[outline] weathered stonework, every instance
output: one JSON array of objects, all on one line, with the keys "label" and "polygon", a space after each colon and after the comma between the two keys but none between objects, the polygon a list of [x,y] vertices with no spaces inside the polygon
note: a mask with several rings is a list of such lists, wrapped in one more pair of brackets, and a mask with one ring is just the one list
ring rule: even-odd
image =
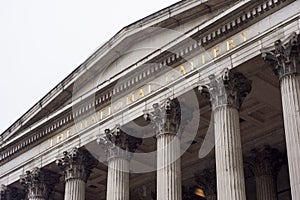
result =
[{"label": "weathered stonework", "polygon": [[299,171],[300,161],[300,147],[299,143],[300,131],[300,112],[299,114],[300,106],[300,74],[299,76],[300,68],[300,34],[293,33],[287,40],[287,42],[283,42],[280,40],[276,41],[273,48],[275,50],[268,51],[264,51],[262,55],[264,59],[268,62],[276,74],[279,76],[282,101],[283,115],[287,150],[289,167],[290,179],[291,191],[293,199],[300,199],[300,175]]},{"label": "weathered stonework", "polygon": [[[118,55],[122,54],[122,46],[131,51],[130,46],[133,42],[135,47],[150,47],[143,42],[132,40],[130,26],[120,33],[125,37],[114,37],[113,42],[108,42],[109,48],[99,50],[94,54],[63,82],[59,85],[0,136],[0,164],[4,170],[0,178],[1,184],[14,184],[23,169],[48,166],[52,167],[58,152],[63,152],[68,147],[91,145],[99,131],[111,126],[113,120],[125,124],[135,119],[140,120],[144,108],[160,99],[170,97],[174,98],[184,96],[186,92],[192,92],[199,82],[207,84],[209,73],[219,73],[224,66],[232,68],[239,66],[253,77],[253,81],[260,80],[258,85],[265,81],[267,83],[259,92],[266,88],[277,89],[272,78],[257,69],[259,49],[277,38],[281,38],[290,32],[299,29],[298,8],[297,0],[226,1],[200,1],[194,0],[180,2],[166,13],[160,12],[151,17],[151,26],[157,23],[157,19],[162,20],[161,29],[167,22],[162,18],[167,17],[169,28],[174,26],[177,30],[184,30],[184,36],[171,40],[167,35],[158,35],[157,40],[150,41],[161,45],[157,51],[143,54],[132,52],[118,60]],[[216,136],[216,153],[218,157],[218,180],[228,180],[219,191],[221,200],[243,200],[243,180],[239,120],[247,127],[244,144],[247,148],[258,140],[268,138],[268,131],[279,127],[281,110],[269,98],[267,104],[256,92],[249,100],[240,118],[238,112],[250,87],[244,92],[235,90],[240,85],[247,84],[239,81],[231,83],[228,70],[220,79],[216,76],[210,76],[211,84],[203,88],[211,98]],[[176,200],[181,198],[181,166],[183,166],[184,178],[191,178],[196,167],[194,157],[201,146],[203,131],[209,122],[209,106],[199,97],[199,107],[206,111],[201,113],[201,124],[196,139],[184,142],[181,136],[183,126],[182,110],[172,106],[168,111],[166,104],[156,104],[146,119],[152,119],[156,132],[158,159],[157,193],[152,191],[150,196],[141,195],[145,190],[138,187],[146,181],[144,176],[133,178],[135,187],[140,189],[133,198],[147,199]],[[57,162],[65,174],[65,190],[57,188],[55,197],[65,194],[65,199],[71,200],[98,199],[104,199],[106,192],[108,200],[122,199],[128,200],[130,159],[140,142],[131,140],[118,129],[106,129],[105,146],[108,159],[108,171],[99,165],[86,186],[90,171],[85,164],[78,164],[77,160],[86,160],[76,153],[66,152],[67,158]],[[297,166],[299,166],[298,151],[299,121],[297,104],[299,91],[299,70],[293,71],[292,65],[298,62],[289,62],[297,59],[292,52],[296,49],[282,42],[278,44],[278,56],[274,63],[280,63],[275,71],[282,81],[283,100],[285,112],[291,114],[285,121],[289,135],[287,139],[290,162],[292,166],[292,193],[298,193],[299,177]],[[72,88],[83,75],[87,83],[91,71],[96,73],[105,68],[105,76],[88,94],[81,97],[83,101],[73,106],[78,101],[71,101]],[[180,163],[180,144],[186,143],[192,146],[184,156],[184,164]],[[141,151],[154,150],[154,138],[147,138]],[[132,26],[138,27],[137,32],[147,30],[148,25],[142,20]],[[183,199],[193,199],[191,187],[183,190]],[[272,134],[271,143],[283,144],[279,134]],[[266,174],[270,184],[269,167],[262,166],[261,170]],[[95,60],[99,58],[105,61],[117,61],[110,66],[105,65],[111,62],[102,63]],[[252,132],[256,125],[267,130],[263,134],[255,135],[264,131],[259,128]],[[204,188],[206,179],[197,182]],[[278,93],[271,91],[270,97],[276,97]],[[85,196],[85,188],[93,192]],[[287,184],[287,177],[283,178],[284,188]],[[286,197],[289,191],[279,191]],[[266,191],[265,200],[272,195]],[[179,73],[178,77],[172,75],[172,71]],[[212,193],[210,188],[206,188],[207,194]],[[107,188],[104,187],[107,172]],[[288,11],[286,19],[282,13]],[[195,13],[202,21],[194,18]],[[195,40],[187,43],[186,38]],[[288,5],[288,9],[278,10]],[[91,85],[86,84],[82,89],[87,88]],[[207,195],[207,199],[217,197]],[[173,95],[168,91],[172,87]],[[202,11],[209,11],[209,16]],[[95,90],[95,95],[88,96]],[[216,4],[221,7],[216,7],[210,3]],[[214,84],[219,87],[211,88]],[[282,68],[283,64],[289,67]],[[158,82],[162,87],[156,86]],[[297,200],[299,195],[294,196]],[[220,89],[222,84],[224,89]],[[233,192],[235,196],[230,196]]]},{"label": "weathered stonework", "polygon": [[179,102],[176,100],[166,99],[166,101],[160,105],[156,103],[153,106],[153,111],[146,111],[145,118],[147,121],[151,121],[153,124],[156,132],[157,142],[157,200],[178,200],[182,199],[181,174],[180,146],[180,136],[182,127],[181,122],[181,112]]},{"label": "weathered stonework", "polygon": [[245,98],[251,91],[251,85],[252,81],[248,79],[242,74],[238,72],[232,72],[227,69],[225,69],[221,77],[217,77],[214,75],[209,76],[210,84],[206,86],[200,86],[199,90],[203,93],[208,97],[209,96],[213,110],[214,110],[220,107],[227,106],[233,107],[239,110]]},{"label": "weathered stonework", "polygon": [[[104,145],[105,150],[107,154],[107,158],[109,159],[117,157],[121,157],[130,159],[131,152],[135,152],[138,147],[142,143],[142,139],[141,138],[137,138],[129,134],[133,134],[124,132],[120,126],[121,125],[116,125],[116,126],[113,130],[107,129],[105,131],[105,138],[101,140],[100,138],[99,143],[103,143]],[[133,131],[135,130],[130,130]]]},{"label": "weathered stonework", "polygon": [[291,75],[299,75],[300,71],[300,34],[294,33],[288,38],[288,39],[287,43],[282,42],[284,41],[279,40],[275,42],[274,46],[274,50],[270,51],[265,51],[263,50],[262,56],[266,62],[268,62],[272,68],[274,72],[279,78],[281,80],[283,77]]},{"label": "weathered stonework", "polygon": [[256,182],[256,191],[257,195],[256,196],[258,200],[278,200],[277,193],[277,175],[282,166],[284,162],[284,158],[282,153],[281,153],[276,149],[272,148],[268,146],[263,147],[265,148],[259,149],[253,149],[250,155],[246,158],[246,163],[254,175]]},{"label": "weathered stonework", "polygon": [[247,156],[246,162],[250,165],[250,168],[252,172],[255,176],[259,176],[268,175],[276,177],[281,167],[284,163],[284,158],[283,154],[276,149],[269,146],[265,146],[264,148],[260,149],[253,149],[250,154],[251,155]]},{"label": "weathered stonework", "polygon": [[245,183],[243,165],[242,149],[240,132],[239,115],[238,111],[240,108],[245,98],[251,91],[251,81],[242,74],[237,72],[232,72],[227,69],[226,68],[221,77],[216,77],[213,75],[209,76],[210,82],[208,86],[200,86],[199,88],[201,92],[210,97],[211,104],[213,109],[215,137],[216,170],[217,178],[217,189],[218,187],[217,196],[218,200],[245,200],[246,198]]},{"label": "weathered stonework", "polygon": [[113,130],[107,129],[105,131],[105,138],[99,138],[98,143],[103,144],[107,155],[108,166],[107,189],[107,193],[106,199],[109,200],[116,200],[114,199],[123,200],[129,200],[129,165],[132,153],[135,152],[138,147],[142,142],[142,139],[131,136],[132,133],[127,133],[123,131],[120,125],[116,125],[116,126]]},{"label": "weathered stonework", "polygon": [[57,160],[57,164],[60,169],[64,171],[65,177],[66,182],[70,179],[80,179],[85,181],[86,182],[90,174],[92,169],[98,164],[98,162],[88,151],[79,149],[78,148],[74,148],[69,152],[65,151],[62,158]]},{"label": "weathered stonework", "polygon": [[179,102],[175,100],[167,99],[165,103],[161,105],[157,103],[153,105],[153,111],[151,112],[147,112],[144,117],[147,121],[151,121],[153,124],[156,131],[156,133],[157,137],[158,137],[165,134],[170,134],[175,135],[178,133],[181,120],[181,115]]},{"label": "weathered stonework", "polygon": [[69,152],[65,151],[62,158],[57,160],[57,165],[63,172],[65,176],[65,192],[64,199],[75,200],[85,200],[85,185],[90,174],[93,168],[97,166],[98,162],[87,150],[83,149],[74,148]]},{"label": "weathered stonework", "polygon": [[26,171],[26,174],[25,174],[20,177],[20,181],[22,185],[23,185],[27,192],[27,198],[30,200],[41,199],[48,199],[55,185],[55,184],[59,182],[59,175],[58,175],[54,173],[43,169],[35,168],[31,171]]},{"label": "weathered stonework", "polygon": [[10,186],[7,186],[1,185],[0,190],[0,199],[3,200],[24,200],[26,199],[26,195],[25,190],[18,189]]}]

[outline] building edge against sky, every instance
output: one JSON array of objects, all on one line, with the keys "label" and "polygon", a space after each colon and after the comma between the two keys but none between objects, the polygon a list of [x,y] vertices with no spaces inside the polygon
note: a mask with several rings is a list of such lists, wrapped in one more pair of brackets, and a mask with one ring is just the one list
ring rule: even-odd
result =
[{"label": "building edge against sky", "polygon": [[0,161],[1,166],[0,183],[5,186],[2,191],[3,199],[15,194],[26,195],[30,199],[41,197],[48,200],[50,190],[56,199],[153,199],[191,199],[202,190],[207,199],[299,199],[299,176],[297,168],[299,161],[299,112],[299,55],[300,3],[292,0],[228,1],[211,0],[207,1],[182,1],[126,27],[98,50],[21,118],[2,134]]}]

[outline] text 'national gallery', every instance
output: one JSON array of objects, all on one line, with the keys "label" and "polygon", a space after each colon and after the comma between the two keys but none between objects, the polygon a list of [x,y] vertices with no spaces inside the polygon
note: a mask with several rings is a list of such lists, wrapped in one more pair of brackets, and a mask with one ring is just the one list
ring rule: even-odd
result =
[{"label": "text 'national gallery'", "polygon": [[0,200],[178,200],[300,200],[300,0],[183,0],[138,21],[124,28],[97,50],[69,75],[5,131],[0,136]]}]

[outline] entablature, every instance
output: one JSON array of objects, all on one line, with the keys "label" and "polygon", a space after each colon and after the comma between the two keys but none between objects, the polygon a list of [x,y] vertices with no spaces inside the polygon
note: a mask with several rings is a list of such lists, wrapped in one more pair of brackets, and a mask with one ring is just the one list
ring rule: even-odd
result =
[{"label": "entablature", "polygon": [[[236,33],[237,28],[246,29],[255,22],[255,17],[258,17],[259,14],[263,15],[267,12],[271,14],[283,6],[295,1],[279,1],[264,1],[250,11],[237,16],[231,16],[231,22],[224,25],[219,25],[209,34],[204,34],[199,30],[205,30],[205,27],[209,27],[211,23],[216,23],[216,18],[192,30],[184,37],[200,38],[187,46],[183,45],[184,38],[181,40],[179,39],[168,45],[158,52],[156,52],[132,66],[128,70],[117,75],[108,82],[84,94],[83,101],[76,100],[59,111],[25,132],[18,138],[2,145],[0,157],[0,163],[6,162],[23,152],[23,151],[49,139],[50,144],[55,145],[67,138],[72,134],[70,129],[74,124],[78,124],[82,128],[88,128],[88,123],[85,123],[84,119],[89,118],[89,123],[93,125],[109,116],[113,113],[132,106],[139,100],[152,93],[156,89],[152,86],[149,90],[149,84],[158,76],[166,73],[170,69],[174,69],[179,73],[173,77],[171,75],[163,76],[167,84],[180,75],[185,76],[195,70],[200,70],[201,66],[208,64],[228,53],[233,53],[235,48],[248,42],[255,34],[251,35],[243,31]],[[119,101],[114,102],[119,105],[111,105],[112,100],[123,97],[125,107],[120,106]],[[226,50],[225,51],[214,46],[218,38],[225,40],[217,44]],[[155,63],[143,68],[140,67],[148,63]],[[197,60],[190,59],[196,55],[200,55]],[[227,16],[223,12],[218,20]],[[120,81],[122,76],[128,77]],[[234,10],[239,8],[238,3],[236,8],[231,8]],[[228,16],[232,10],[228,9]],[[247,5],[245,2],[241,2],[242,5]],[[203,62],[203,56],[207,59]],[[232,40],[237,41],[237,43],[232,42]],[[115,106],[119,107],[115,111]],[[62,132],[63,134],[56,135]],[[254,22],[250,23],[252,19]],[[218,35],[219,32],[223,33]]]}]

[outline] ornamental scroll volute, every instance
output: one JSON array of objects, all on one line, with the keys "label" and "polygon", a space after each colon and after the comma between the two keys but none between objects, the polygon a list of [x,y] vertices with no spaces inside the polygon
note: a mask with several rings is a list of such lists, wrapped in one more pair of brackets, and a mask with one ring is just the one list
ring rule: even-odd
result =
[{"label": "ornamental scroll volute", "polygon": [[272,69],[277,76],[281,79],[286,76],[288,75],[295,74],[299,74],[300,72],[300,34],[294,33],[291,34],[291,35],[286,41],[278,40],[275,42],[273,47],[267,49],[263,49],[262,52],[262,56],[265,61],[272,67]]}]

